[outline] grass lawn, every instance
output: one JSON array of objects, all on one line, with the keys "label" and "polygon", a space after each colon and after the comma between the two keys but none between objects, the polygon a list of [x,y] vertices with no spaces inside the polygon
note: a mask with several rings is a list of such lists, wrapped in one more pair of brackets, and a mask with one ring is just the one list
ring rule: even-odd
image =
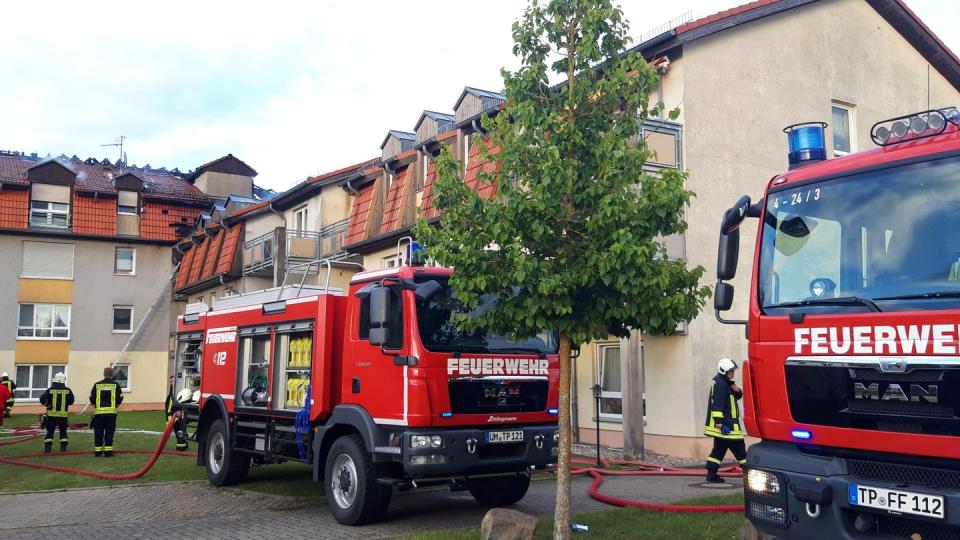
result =
[{"label": "grass lawn", "polygon": [[[572,532],[572,538],[637,539],[733,539],[744,519],[742,513],[676,513],[627,508],[622,508],[574,515],[572,522],[589,525],[589,532]],[[405,540],[476,540],[480,538],[479,528],[420,533],[404,537]],[[681,501],[677,504],[699,505],[704,504],[743,504],[742,493]],[[552,538],[553,518],[541,518],[533,538],[545,540]]]},{"label": "grass lawn", "polygon": [[[153,468],[141,478],[128,481],[106,480],[76,475],[16,466],[0,463],[0,478],[4,479],[0,492],[18,492],[151,482],[180,481],[206,481],[205,468],[197,466],[194,458],[175,456],[161,456]],[[321,499],[323,486],[312,481],[310,466],[301,463],[289,462],[284,464],[250,468],[249,480],[236,488],[271,494],[288,495],[306,499]],[[70,431],[68,435],[70,441],[69,450],[89,451],[89,455],[75,456],[57,456],[59,446],[55,439],[52,456],[47,458],[28,458],[23,461],[43,462],[54,465],[112,473],[126,473],[138,471],[150,456],[142,454],[118,455],[109,459],[93,457],[93,434]],[[123,412],[119,413],[114,444],[117,450],[153,450],[159,442],[159,434],[125,433],[122,429],[162,432],[165,427],[164,414],[159,411]],[[16,444],[0,446],[0,455],[5,456],[42,452],[43,446],[42,438]],[[6,420],[2,429],[33,424],[38,420],[35,414],[16,415]],[[89,423],[92,417],[70,414],[69,423]],[[172,435],[165,449],[175,451],[175,441]],[[196,446],[192,440],[190,450],[195,452]]]}]

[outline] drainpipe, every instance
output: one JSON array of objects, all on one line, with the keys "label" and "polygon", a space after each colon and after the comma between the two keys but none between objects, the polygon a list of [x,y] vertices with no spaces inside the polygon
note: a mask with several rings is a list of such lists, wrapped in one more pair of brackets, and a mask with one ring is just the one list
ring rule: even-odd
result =
[{"label": "drainpipe", "polygon": [[471,126],[474,130],[475,133],[479,133],[483,134],[484,133],[482,128],[477,118],[476,118],[472,120],[471,121]]},{"label": "drainpipe", "polygon": [[219,274],[219,279],[220,285],[224,287],[224,289],[229,291],[236,295],[239,295],[240,293],[238,290],[233,287],[226,284],[224,278],[224,274],[220,273],[222,274]]},{"label": "drainpipe", "polygon": [[360,194],[358,190],[357,189],[353,187],[351,182],[357,178],[351,178],[346,181],[345,186],[350,194],[354,196],[358,196]]}]

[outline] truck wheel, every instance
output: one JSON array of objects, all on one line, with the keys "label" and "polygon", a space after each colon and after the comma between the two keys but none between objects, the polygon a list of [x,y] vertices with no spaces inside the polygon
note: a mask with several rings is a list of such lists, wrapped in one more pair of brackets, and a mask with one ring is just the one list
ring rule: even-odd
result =
[{"label": "truck wheel", "polygon": [[505,506],[514,504],[523,498],[528,490],[530,483],[530,476],[525,474],[520,474],[513,476],[491,477],[468,479],[467,486],[471,494],[479,504],[486,506]]},{"label": "truck wheel", "polygon": [[328,504],[336,520],[344,525],[358,525],[368,523],[381,518],[385,515],[391,499],[392,489],[377,482],[381,468],[373,462],[370,454],[365,448],[362,438],[358,435],[347,435],[334,441],[327,455],[325,465],[325,492]]},{"label": "truck wheel", "polygon": [[228,436],[226,426],[222,420],[216,420],[211,426],[207,434],[206,445],[206,469],[210,483],[216,486],[227,486],[241,482],[246,479],[249,470],[250,456],[233,451]]}]

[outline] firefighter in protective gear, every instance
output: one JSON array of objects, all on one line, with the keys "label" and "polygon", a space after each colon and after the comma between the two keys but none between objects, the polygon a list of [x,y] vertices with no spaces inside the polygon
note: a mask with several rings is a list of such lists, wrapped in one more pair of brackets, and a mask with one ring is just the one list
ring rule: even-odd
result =
[{"label": "firefighter in protective gear", "polygon": [[68,424],[67,419],[69,406],[73,404],[75,400],[72,390],[65,385],[65,373],[57,373],[53,378],[53,384],[39,397],[39,402],[46,407],[46,436],[44,440],[44,453],[50,453],[52,448],[54,431],[59,429],[59,437],[60,451],[65,453],[68,443],[67,430]]},{"label": "firefighter in protective gear", "polygon": [[[167,421],[172,416],[176,416],[173,429],[176,439],[176,450],[185,452],[188,448],[186,429],[186,424],[180,411],[180,404],[188,400],[191,395],[189,389],[185,389],[178,393],[175,400],[173,393],[175,379],[171,376],[169,380],[168,394],[166,399],[165,414]],[[186,400],[183,398],[186,394]]]},{"label": "firefighter in protective gear", "polygon": [[95,457],[113,457],[114,453],[113,439],[116,426],[116,421],[118,409],[123,399],[121,387],[113,378],[113,369],[107,366],[103,371],[104,379],[95,383],[90,392],[89,401],[95,407],[94,416],[90,426],[94,429],[95,449]]},{"label": "firefighter in protective gear", "polygon": [[6,407],[6,400],[13,395],[8,388],[4,385],[0,384],[0,426],[4,425],[3,424],[3,419],[5,415]]},{"label": "firefighter in protective gear", "polygon": [[742,466],[746,461],[746,451],[743,432],[740,425],[740,414],[738,400],[742,398],[743,393],[734,380],[735,372],[738,367],[735,361],[728,358],[721,358],[718,363],[717,374],[713,379],[709,396],[707,416],[703,432],[714,439],[713,448],[707,460],[706,467],[707,472],[706,481],[712,483],[720,483],[724,481],[717,473],[723,458],[729,449]]},{"label": "firefighter in protective gear", "polygon": [[17,386],[14,381],[10,379],[7,372],[3,372],[0,376],[0,384],[6,387],[9,392],[9,396],[5,400],[5,407],[2,412],[4,417],[10,418],[12,409],[15,403],[14,392],[16,390]]}]

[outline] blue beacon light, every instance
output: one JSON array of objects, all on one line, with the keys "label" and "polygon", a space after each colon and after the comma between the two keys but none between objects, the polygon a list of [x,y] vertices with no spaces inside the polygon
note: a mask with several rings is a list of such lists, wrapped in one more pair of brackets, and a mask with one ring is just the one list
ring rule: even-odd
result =
[{"label": "blue beacon light", "polygon": [[796,429],[791,431],[791,434],[794,438],[804,440],[808,440],[812,438],[812,434],[809,430],[804,430]]},{"label": "blue beacon light", "polygon": [[788,144],[789,152],[788,157],[789,169],[794,169],[813,162],[821,161],[826,159],[825,138],[824,131],[827,126],[825,122],[807,122],[786,127],[783,131],[788,135]]},{"label": "blue beacon light", "polygon": [[557,415],[559,411],[559,409],[555,408],[550,408],[549,410],[548,408],[548,413],[552,415]]}]

